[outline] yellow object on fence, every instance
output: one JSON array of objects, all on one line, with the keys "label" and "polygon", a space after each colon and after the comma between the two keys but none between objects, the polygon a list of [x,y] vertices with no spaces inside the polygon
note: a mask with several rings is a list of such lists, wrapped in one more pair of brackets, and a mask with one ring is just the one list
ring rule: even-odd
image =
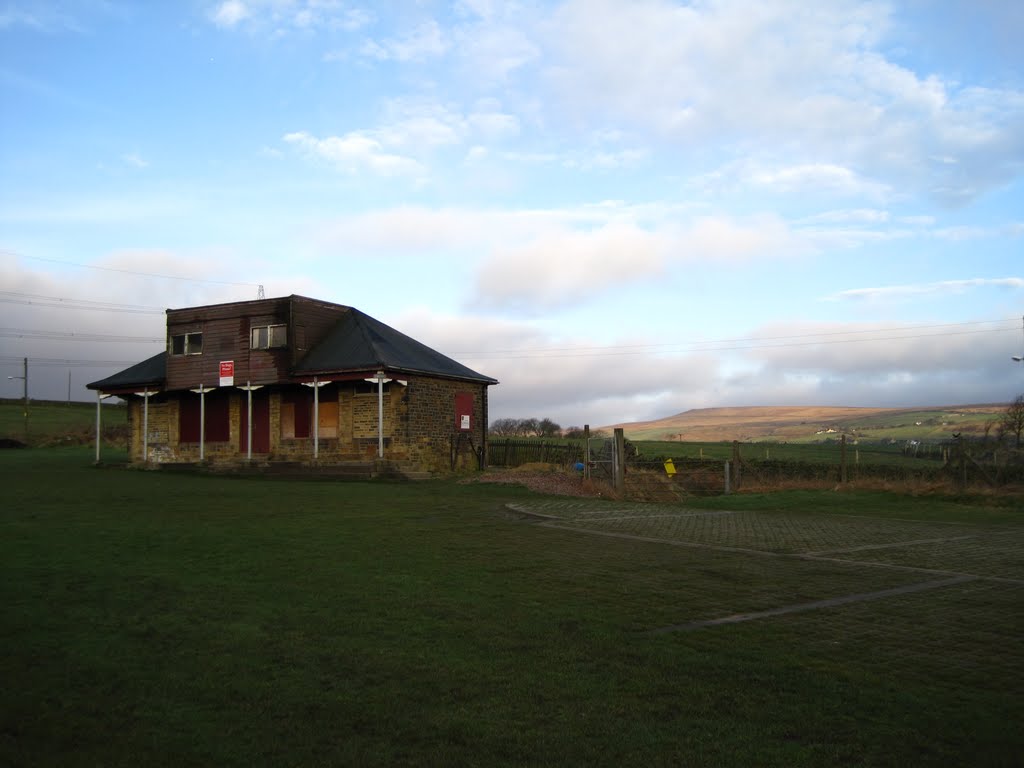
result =
[{"label": "yellow object on fence", "polygon": [[664,465],[666,473],[669,477],[675,475],[677,471],[671,458],[665,460]]}]

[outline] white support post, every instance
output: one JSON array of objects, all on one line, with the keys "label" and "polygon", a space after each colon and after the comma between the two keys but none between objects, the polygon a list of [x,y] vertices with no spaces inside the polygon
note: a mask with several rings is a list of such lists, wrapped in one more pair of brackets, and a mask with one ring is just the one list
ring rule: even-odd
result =
[{"label": "white support post", "polygon": [[384,454],[383,419],[383,385],[391,381],[391,379],[387,378],[383,370],[378,370],[372,378],[366,378],[365,381],[372,383],[376,382],[378,386],[378,458],[383,458]]},{"label": "white support post", "polygon": [[247,392],[247,461],[251,461],[252,457],[252,439],[253,433],[252,410],[252,392],[261,389],[263,385],[252,385],[248,380],[246,385],[238,387]]},{"label": "white support post", "polygon": [[150,392],[147,387],[143,392],[136,392],[135,394],[144,398],[144,413],[142,434],[143,452],[143,462],[148,464],[148,408],[149,398],[159,393],[159,391]]},{"label": "white support post", "polygon": [[215,387],[206,387],[201,383],[198,389],[189,390],[200,395],[200,445],[199,462],[204,461],[205,431],[205,394],[217,388]]},{"label": "white support post", "polygon": [[330,382],[319,382],[315,376],[314,381],[302,383],[305,386],[312,387],[314,392],[314,413],[313,417],[314,437],[314,460],[318,460],[319,442],[319,389]]},{"label": "white support post", "polygon": [[107,394],[101,394],[97,389],[96,431],[95,434],[95,463],[99,464],[101,459],[101,410],[102,400],[111,396]]}]

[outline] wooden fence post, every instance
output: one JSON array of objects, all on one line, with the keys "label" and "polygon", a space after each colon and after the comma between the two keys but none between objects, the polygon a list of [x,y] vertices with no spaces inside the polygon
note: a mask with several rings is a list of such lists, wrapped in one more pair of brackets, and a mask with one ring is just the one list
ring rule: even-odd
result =
[{"label": "wooden fence post", "polygon": [[584,478],[588,480],[591,476],[590,463],[590,452],[589,448],[590,444],[590,428],[588,423],[584,427],[584,443],[583,452]]},{"label": "wooden fence post", "polygon": [[741,474],[741,460],[738,441],[733,441],[732,448],[732,486],[734,490],[739,490],[742,481]]},{"label": "wooden fence post", "polygon": [[840,438],[840,482],[844,485],[847,481],[847,453],[846,449],[847,445],[845,433]]},{"label": "wooden fence post", "polygon": [[613,453],[613,486],[616,491],[620,493],[624,491],[625,483],[625,449],[624,432],[623,428],[615,428],[614,432]]},{"label": "wooden fence post", "polygon": [[961,490],[965,490],[967,483],[967,472],[965,448],[963,439],[961,434],[955,434],[954,436],[958,459],[958,464],[956,474],[956,485]]}]

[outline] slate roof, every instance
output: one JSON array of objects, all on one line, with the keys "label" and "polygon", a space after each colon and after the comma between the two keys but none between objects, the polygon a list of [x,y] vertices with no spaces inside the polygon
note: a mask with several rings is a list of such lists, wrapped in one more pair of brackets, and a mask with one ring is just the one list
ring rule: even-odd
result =
[{"label": "slate roof", "polygon": [[[498,382],[471,369],[354,308],[348,308],[343,316],[324,338],[299,361],[290,373],[295,376],[305,377],[322,374],[384,370],[390,373],[420,374],[481,383],[490,385]],[[86,385],[88,389],[110,392],[124,392],[137,391],[147,386],[160,388],[166,380],[167,351],[164,351],[146,360],[106,378]]]},{"label": "slate roof", "polygon": [[166,364],[167,352],[163,351],[156,355],[106,378],[86,385],[88,389],[110,392],[115,391],[127,391],[138,390],[148,386],[160,388],[166,379]]},{"label": "slate roof", "polygon": [[318,345],[309,351],[296,365],[292,372],[297,375],[381,369],[391,372],[417,373],[495,385],[498,381],[479,373],[354,308],[350,308]]}]

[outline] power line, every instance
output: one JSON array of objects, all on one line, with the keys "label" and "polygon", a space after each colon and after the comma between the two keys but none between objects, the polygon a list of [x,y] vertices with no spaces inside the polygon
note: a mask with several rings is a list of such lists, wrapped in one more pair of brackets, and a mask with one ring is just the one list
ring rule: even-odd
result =
[{"label": "power line", "polygon": [[[96,367],[119,366],[129,366],[137,364],[138,360],[127,361],[107,360],[89,360],[33,357],[29,357],[29,361],[32,366],[63,367]],[[0,356],[0,365],[21,364],[25,357]]]},{"label": "power line", "polygon": [[223,281],[183,276],[169,275],[133,270],[78,263],[29,255],[5,249],[0,249],[0,254],[20,258],[56,264],[63,266],[98,270],[126,274],[197,283],[239,286],[261,288],[260,284],[234,281]]},{"label": "power line", "polygon": [[[577,347],[553,347],[488,350],[484,352],[470,352],[452,353],[461,357],[489,354],[503,355],[508,354],[563,352],[613,352],[632,350],[638,352],[662,349],[667,350],[711,345],[713,349],[730,349],[734,347],[719,347],[715,345],[773,341],[784,341],[792,339],[813,339],[827,337],[900,332],[911,330],[927,330],[962,327],[1010,322],[1010,319],[1002,319],[940,324],[911,324],[903,326],[857,330],[832,331],[776,336],[743,337],[700,341],[669,342],[650,344],[585,346]],[[858,339],[841,339],[836,342],[823,341],[810,343],[839,343],[847,341],[858,341]],[[980,332],[1012,330],[1008,327],[990,329]],[[788,346],[786,344],[762,346]],[[887,337],[866,340],[883,340]]]},{"label": "power line", "polygon": [[0,337],[13,338],[100,342],[124,342],[165,343],[165,338],[87,333],[82,333],[55,331],[7,328],[0,328]]},{"label": "power line", "polygon": [[[748,340],[752,343],[734,343],[730,340],[684,343],[680,344],[621,346],[540,350],[523,350],[528,354],[520,354],[514,350],[480,352],[476,353],[457,353],[458,358],[470,360],[505,359],[562,359],[580,357],[609,357],[638,355],[653,351],[672,352],[715,352],[760,349],[773,349],[840,344],[906,340],[964,335],[973,335],[1003,332],[1017,329],[1001,328],[999,329],[969,330],[861,338],[829,339],[762,344],[762,339],[735,340],[740,342]],[[549,354],[549,352],[561,352],[564,354]],[[802,337],[776,337],[781,339]]]},{"label": "power line", "polygon": [[46,296],[7,291],[0,291],[0,302],[7,303],[53,308],[98,311],[117,313],[144,314],[165,314],[166,310],[160,307],[88,300]]}]

